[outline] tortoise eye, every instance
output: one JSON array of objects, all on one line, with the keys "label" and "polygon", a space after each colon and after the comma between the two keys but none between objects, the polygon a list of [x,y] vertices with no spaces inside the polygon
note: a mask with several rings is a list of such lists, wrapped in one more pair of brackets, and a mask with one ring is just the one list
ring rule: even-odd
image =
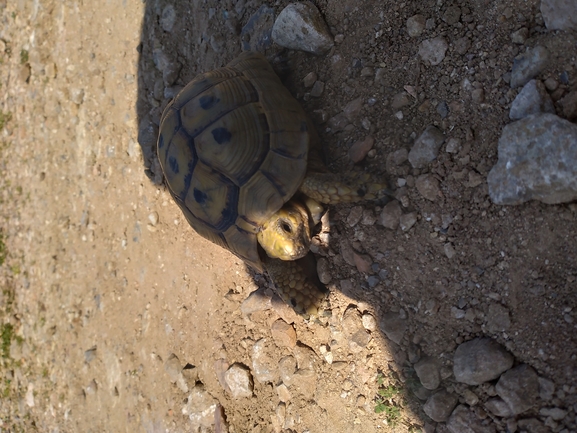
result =
[{"label": "tortoise eye", "polygon": [[286,221],[282,221],[281,223],[281,227],[283,231],[290,234],[291,232],[292,234],[292,229],[290,225]]}]

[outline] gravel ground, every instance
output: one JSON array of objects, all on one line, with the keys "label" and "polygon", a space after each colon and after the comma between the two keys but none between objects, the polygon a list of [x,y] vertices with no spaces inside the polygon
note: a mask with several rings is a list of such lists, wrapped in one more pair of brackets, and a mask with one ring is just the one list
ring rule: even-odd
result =
[{"label": "gravel ground", "polygon": [[[503,137],[523,134],[504,127],[520,117],[534,126],[542,118],[524,117],[533,112],[548,112],[574,123],[577,117],[577,12],[573,3],[553,0],[356,2],[345,0],[315,0],[335,44],[320,55],[284,49],[269,41],[270,28],[288,1],[220,0],[95,2],[0,0],[0,254],[1,368],[0,431],[357,432],[577,432],[577,207],[572,186],[562,193],[537,186],[535,195],[511,196],[492,170],[502,156]],[[223,66],[245,48],[262,50],[318,127],[328,165],[334,172],[364,171],[389,181],[395,190],[392,202],[334,206],[325,219],[331,229],[314,239],[319,275],[331,292],[326,314],[307,322],[276,297],[269,281],[226,251],[203,240],[191,230],[163,184],[155,149],[159,118],[170,98],[198,73]],[[544,204],[539,194],[563,196],[562,203]]]}]

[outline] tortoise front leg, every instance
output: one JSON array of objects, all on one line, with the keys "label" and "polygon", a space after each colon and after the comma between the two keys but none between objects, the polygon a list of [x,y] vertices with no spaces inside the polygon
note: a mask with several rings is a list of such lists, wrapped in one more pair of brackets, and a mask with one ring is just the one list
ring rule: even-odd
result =
[{"label": "tortoise front leg", "polygon": [[326,173],[308,172],[299,189],[305,195],[325,204],[335,204],[347,202],[355,202],[367,200],[378,200],[391,193],[386,183],[380,183],[371,181],[370,176],[366,173],[362,173],[356,178],[349,180],[332,173]]},{"label": "tortoise front leg", "polygon": [[293,307],[296,312],[306,317],[317,316],[322,309],[322,305],[328,291],[320,282],[315,283],[316,275],[307,275],[308,273],[301,265],[298,261],[285,261],[266,257],[265,262],[266,268],[274,284],[281,299]]}]

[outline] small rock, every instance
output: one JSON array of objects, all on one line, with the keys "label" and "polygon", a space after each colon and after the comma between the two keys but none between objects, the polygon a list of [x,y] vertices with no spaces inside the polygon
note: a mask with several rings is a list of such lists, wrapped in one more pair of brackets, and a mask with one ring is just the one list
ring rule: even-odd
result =
[{"label": "small rock", "polygon": [[454,154],[459,152],[461,147],[461,142],[459,139],[455,138],[450,138],[447,142],[445,150],[446,150],[446,152]]},{"label": "small rock", "polygon": [[308,88],[312,87],[317,80],[317,74],[314,72],[310,72],[304,77],[303,81],[303,85],[307,88]]},{"label": "small rock", "polygon": [[[95,346],[90,349],[89,349],[84,352],[85,360],[86,363],[89,363],[96,358],[96,355],[97,347]],[[13,356],[11,357],[15,358],[17,357]]]},{"label": "small rock", "polygon": [[517,120],[525,117],[531,114],[544,113],[555,113],[554,104],[541,81],[532,79],[522,89],[512,103],[509,115],[510,119]]},{"label": "small rock", "polygon": [[215,414],[218,402],[207,392],[203,386],[199,384],[192,389],[190,394],[187,397],[185,406],[182,409],[182,414],[188,417],[191,422],[189,425],[194,431],[204,430],[213,426],[215,419]]},{"label": "small rock", "polygon": [[271,334],[277,346],[282,347],[294,348],[296,345],[296,333],[294,328],[283,320],[279,319],[272,323],[271,330]]},{"label": "small rock", "polygon": [[502,374],[495,388],[497,393],[507,404],[514,415],[520,414],[532,408],[536,403],[539,392],[538,376],[532,368],[526,364],[522,364]]},{"label": "small rock", "polygon": [[513,416],[513,413],[505,401],[500,398],[496,397],[490,399],[485,402],[485,407],[496,416],[507,418]]},{"label": "small rock", "polygon": [[316,390],[317,378],[316,373],[311,369],[299,369],[294,375],[294,386],[303,396],[306,400],[312,399],[314,395]]},{"label": "small rock", "polygon": [[510,86],[513,88],[519,87],[524,85],[546,68],[549,58],[549,52],[544,46],[538,46],[519,56],[514,60],[511,75]]},{"label": "small rock", "polygon": [[236,363],[231,366],[225,373],[225,381],[230,390],[232,397],[235,398],[252,397],[253,393],[253,381],[249,370],[243,365]]},{"label": "small rock", "polygon": [[363,99],[364,98],[360,97],[350,102],[344,107],[343,113],[347,118],[350,121],[352,121],[359,116],[360,113],[363,105]]},{"label": "small rock", "polygon": [[385,227],[392,230],[396,230],[399,224],[402,211],[400,205],[398,201],[394,200],[385,205],[381,213],[379,223]]},{"label": "small rock", "polygon": [[451,433],[495,433],[496,429],[493,423],[484,424],[481,419],[477,416],[473,410],[469,409],[464,405],[458,405],[451,414],[446,424],[447,430]]},{"label": "small rock", "polygon": [[414,168],[422,168],[432,161],[436,159],[438,155],[438,150],[443,143],[445,138],[442,132],[430,124],[421,135],[416,140],[409,153],[408,157],[409,161]]},{"label": "small rock", "polygon": [[250,294],[241,304],[240,308],[242,313],[247,316],[255,312],[259,311],[263,311],[267,310],[271,308],[271,297],[265,293],[265,289],[258,289]]},{"label": "small rock", "polygon": [[570,202],[577,199],[577,125],[551,114],[545,113],[530,116],[508,125],[504,128],[498,144],[498,162],[490,171],[487,179],[490,197],[494,203],[516,205],[533,199],[549,204]]},{"label": "small rock", "polygon": [[527,39],[529,35],[529,31],[526,27],[522,27],[516,31],[511,34],[511,41],[514,43],[523,45]]},{"label": "small rock", "polygon": [[283,9],[276,19],[272,29],[272,37],[275,43],[286,48],[304,51],[319,55],[328,51],[334,44],[334,40],[326,24],[319,11],[314,4],[308,1],[289,4]]},{"label": "small rock", "polygon": [[459,22],[461,14],[461,9],[457,6],[452,6],[448,7],[443,15],[443,21],[450,25],[453,25]]},{"label": "small rock", "polygon": [[445,118],[449,115],[449,107],[446,101],[440,101],[436,108],[437,113],[444,119]]},{"label": "small rock", "polygon": [[160,24],[163,30],[170,33],[174,26],[176,19],[176,12],[174,6],[169,4],[170,5],[166,5],[162,11],[160,18]]},{"label": "small rock", "polygon": [[426,388],[430,390],[434,390],[438,388],[441,382],[440,371],[440,364],[436,358],[430,357],[424,357],[418,362],[414,365],[415,371],[420,380],[422,385]]},{"label": "small rock", "polygon": [[360,329],[350,337],[349,344],[349,348],[352,353],[358,353],[362,351],[368,344],[372,338],[370,334],[364,329]]},{"label": "small rock", "polygon": [[461,55],[465,55],[467,53],[471,46],[471,41],[467,36],[459,38],[456,42],[455,40],[454,46],[457,53]]},{"label": "small rock", "polygon": [[272,31],[274,23],[274,19],[275,13],[273,8],[263,4],[259,8],[249,19],[242,29],[240,35],[241,42],[243,51],[252,51],[263,52],[272,45]]},{"label": "small rock", "polygon": [[533,418],[527,418],[518,420],[518,427],[521,432],[536,433],[551,433],[552,430],[546,427],[542,422],[537,419]]},{"label": "small rock", "polygon": [[420,194],[426,199],[431,201],[435,201],[441,196],[441,192],[439,182],[433,175],[429,174],[425,174],[418,177],[415,185]]},{"label": "small rock", "polygon": [[355,163],[362,161],[366,156],[369,151],[373,148],[374,142],[374,138],[370,136],[366,136],[364,140],[360,140],[354,143],[349,150],[349,156],[351,160]]},{"label": "small rock", "polygon": [[359,272],[367,274],[368,273],[370,273],[371,267],[370,269],[371,261],[369,256],[362,255],[356,254],[358,253],[353,252],[353,256],[354,264]]},{"label": "small rock", "polygon": [[484,101],[484,89],[482,88],[477,88],[472,91],[471,95],[473,102],[478,103],[483,103]]},{"label": "small rock", "polygon": [[397,110],[403,107],[410,105],[411,102],[406,92],[402,92],[397,94],[393,97],[391,104],[391,107],[396,110]]},{"label": "small rock", "polygon": [[445,39],[441,37],[436,38],[424,40],[420,45],[418,54],[424,61],[428,62],[433,66],[437,65],[441,63],[445,57],[446,52],[448,48],[448,44]]},{"label": "small rock", "polygon": [[453,372],[457,381],[471,385],[479,385],[485,382],[496,379],[513,365],[514,358],[500,345],[494,341],[488,338],[477,338],[461,344],[455,351],[454,358]]},{"label": "small rock", "polygon": [[[277,366],[274,360],[267,354],[267,344],[265,338],[261,338],[254,344],[252,352],[252,365],[255,378],[261,383],[274,382],[277,376]],[[296,334],[295,339],[296,341]]]},{"label": "small rock", "polygon": [[344,130],[346,126],[350,123],[347,117],[344,113],[339,113],[328,120],[328,125],[330,129],[334,132],[336,132]]},{"label": "small rock", "polygon": [[552,399],[555,392],[555,384],[551,380],[544,378],[540,377],[538,378],[539,386],[539,393],[541,400],[548,401]]},{"label": "small rock", "polygon": [[288,388],[285,384],[281,384],[276,387],[278,397],[281,402],[285,403],[291,400],[292,396]]},{"label": "small rock", "polygon": [[552,77],[548,77],[544,82],[544,84],[547,90],[551,92],[555,91],[559,86],[559,82],[554,78]]},{"label": "small rock", "polygon": [[319,258],[317,262],[317,273],[321,282],[321,283],[326,284],[330,283],[332,276],[330,272],[330,269],[329,264],[327,259],[323,258]]},{"label": "small rock", "polygon": [[566,95],[566,96],[559,100],[559,103],[563,109],[563,114],[567,120],[572,121],[577,121],[577,91],[572,91]]},{"label": "small rock", "polygon": [[411,212],[400,216],[402,217],[399,218],[399,223],[402,230],[403,231],[407,231],[411,229],[417,221],[417,213],[415,212]]},{"label": "small rock", "polygon": [[425,28],[426,20],[424,16],[418,14],[408,18],[406,25],[408,35],[413,38],[420,36],[423,32]]},{"label": "small rock", "polygon": [[541,0],[540,10],[547,29],[552,30],[577,30],[577,3],[572,0]]},{"label": "small rock", "polygon": [[365,329],[372,332],[376,331],[378,327],[377,322],[375,318],[372,314],[368,313],[366,313],[362,315],[362,324]]},{"label": "small rock", "polygon": [[297,368],[297,362],[294,357],[289,355],[281,358],[278,365],[280,378],[285,385],[290,386],[293,382],[294,374]]},{"label": "small rock", "polygon": [[321,96],[324,90],[325,85],[324,82],[320,81],[316,81],[313,86],[310,93],[311,97],[313,97],[317,98]]},{"label": "small rock", "polygon": [[550,417],[555,421],[560,421],[564,419],[567,415],[567,411],[559,408],[543,408],[539,410],[539,414],[545,417]]},{"label": "small rock", "polygon": [[453,259],[456,254],[456,252],[454,248],[451,243],[445,243],[443,247],[445,255],[446,255],[449,260]]},{"label": "small rock", "polygon": [[486,327],[489,332],[501,332],[509,329],[511,324],[509,314],[509,310],[503,306],[499,304],[491,304],[488,311],[487,316]]},{"label": "small rock", "polygon": [[448,419],[458,402],[458,397],[454,394],[450,393],[445,390],[442,390],[429,397],[423,407],[425,414],[435,421],[438,422],[443,422]]},{"label": "small rock", "polygon": [[407,328],[407,323],[406,319],[399,317],[401,316],[397,313],[392,312],[384,314],[380,322],[380,328],[386,335],[389,339],[399,345],[403,337]]}]

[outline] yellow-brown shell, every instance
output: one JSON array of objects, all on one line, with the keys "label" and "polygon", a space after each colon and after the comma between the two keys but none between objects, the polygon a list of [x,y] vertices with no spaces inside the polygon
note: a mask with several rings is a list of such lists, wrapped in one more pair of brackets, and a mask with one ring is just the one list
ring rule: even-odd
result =
[{"label": "yellow-brown shell", "polygon": [[166,108],[161,119],[158,147],[158,155],[170,192],[192,227],[205,238],[231,251],[258,270],[264,269],[259,256],[256,234],[262,224],[295,194],[305,175],[309,145],[306,116],[300,105],[282,84],[265,58],[257,53],[245,52],[225,67],[198,76],[186,86]]}]

